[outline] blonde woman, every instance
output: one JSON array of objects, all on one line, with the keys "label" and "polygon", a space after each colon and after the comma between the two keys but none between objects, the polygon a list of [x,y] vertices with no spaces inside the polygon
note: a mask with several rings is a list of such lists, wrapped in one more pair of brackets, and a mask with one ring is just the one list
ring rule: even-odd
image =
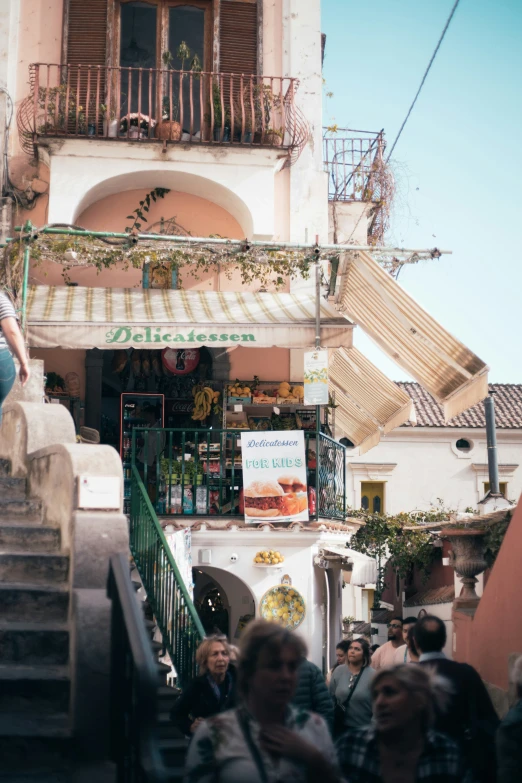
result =
[{"label": "blonde woman", "polygon": [[14,353],[20,364],[19,374],[21,385],[25,386],[30,376],[29,364],[22,335],[18,323],[15,310],[10,299],[4,292],[0,291],[0,424],[2,416],[2,405],[13,385],[16,377],[16,371],[12,355]]},{"label": "blonde woman", "polygon": [[341,783],[335,762],[335,751],[325,720],[318,715],[290,707],[297,683],[298,669],[306,654],[305,644],[296,634],[273,623],[259,620],[249,624],[241,637],[238,682],[241,703],[238,708],[206,720],[198,729],[189,749],[185,773],[185,783],[309,783]]},{"label": "blonde woman", "polygon": [[421,666],[402,665],[394,668],[383,669],[374,677],[371,687],[373,707],[374,724],[349,732],[341,737],[337,743],[337,748],[341,770],[349,783],[394,783],[399,780],[411,783],[464,783],[466,769],[460,750],[456,742],[446,735],[433,730],[436,712],[449,697],[450,685],[444,679],[429,673]]},{"label": "blonde woman", "polygon": [[230,652],[228,643],[222,636],[214,635],[206,638],[199,646],[196,655],[196,659],[200,675],[190,682],[175,704],[171,712],[171,720],[184,735],[191,736],[206,718],[234,707],[236,702],[236,673],[234,667],[230,665]]}]

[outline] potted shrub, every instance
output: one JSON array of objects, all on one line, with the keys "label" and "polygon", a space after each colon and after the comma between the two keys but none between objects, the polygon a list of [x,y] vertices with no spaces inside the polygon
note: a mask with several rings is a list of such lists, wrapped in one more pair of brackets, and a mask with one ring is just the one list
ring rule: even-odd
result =
[{"label": "potted shrub", "polygon": [[[223,99],[223,105],[225,109],[224,116],[224,128],[223,123],[222,92],[219,83],[215,81],[212,86],[212,98],[214,118],[214,128],[213,135],[215,141],[220,141],[229,142],[230,138],[231,130],[230,113],[226,104],[226,99]],[[204,120],[210,125],[211,123],[211,114],[206,114]]]},{"label": "potted shrub", "polygon": [[267,128],[264,134],[263,139],[263,143],[267,145],[274,146],[282,146],[283,140],[284,135],[282,130],[273,128]]},{"label": "potted shrub", "polygon": [[129,128],[129,137],[134,139],[139,138],[144,139],[148,137],[149,133],[149,126],[151,130],[156,126],[156,121],[147,115],[141,114],[135,112],[124,116],[120,121],[120,135],[126,135]]},{"label": "potted shrub", "polygon": [[169,458],[162,458],[161,460],[160,467],[162,476],[168,488],[169,482],[173,485],[180,483],[181,469],[181,462],[178,460],[172,460],[171,467],[171,472],[169,472]]},{"label": "potted shrub", "polygon": [[103,117],[103,136],[111,138],[116,138],[118,135],[118,129],[119,123],[113,110],[109,110],[107,105],[102,103],[99,107],[99,110]]}]

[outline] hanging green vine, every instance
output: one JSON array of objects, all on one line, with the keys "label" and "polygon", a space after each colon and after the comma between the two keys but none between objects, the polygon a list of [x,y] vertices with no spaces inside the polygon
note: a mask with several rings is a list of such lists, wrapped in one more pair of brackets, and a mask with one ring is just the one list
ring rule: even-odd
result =
[{"label": "hanging green vine", "polygon": [[131,215],[127,216],[127,219],[133,221],[130,226],[125,227],[125,232],[130,234],[139,233],[142,227],[142,224],[148,222],[146,215],[150,210],[151,202],[155,202],[159,199],[163,199],[170,191],[170,189],[157,187],[153,189],[145,195],[144,199],[139,202],[139,206],[135,209]]},{"label": "hanging green vine", "polygon": [[[426,525],[448,520],[448,511],[441,508],[426,512],[401,513],[395,516],[383,514],[372,514],[364,510],[350,511],[350,516],[362,519],[365,523],[350,541],[350,548],[375,558],[378,565],[377,583],[375,594],[375,605],[378,606],[384,590],[387,586],[384,580],[385,568],[390,565],[401,577],[405,578],[414,566],[419,571],[424,582],[428,579],[436,553],[433,543],[435,538],[430,531],[422,528]],[[410,531],[411,526],[417,528]]]}]

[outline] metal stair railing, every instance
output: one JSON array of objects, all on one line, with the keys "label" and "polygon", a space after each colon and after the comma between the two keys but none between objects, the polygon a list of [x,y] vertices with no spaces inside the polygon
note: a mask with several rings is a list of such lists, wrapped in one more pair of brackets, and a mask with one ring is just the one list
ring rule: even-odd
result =
[{"label": "metal stair railing", "polygon": [[167,783],[169,777],[161,754],[159,738],[156,731],[158,674],[144,620],[131,580],[128,557],[121,553],[112,556],[110,560],[107,594],[112,603],[111,618],[111,690],[110,694],[111,714],[111,757],[117,766],[119,783]]},{"label": "metal stair railing", "polygon": [[131,486],[130,532],[130,547],[151,607],[168,653],[177,674],[177,685],[182,688],[196,675],[196,650],[205,633],[197,612],[181,576],[135,463],[132,467]]}]

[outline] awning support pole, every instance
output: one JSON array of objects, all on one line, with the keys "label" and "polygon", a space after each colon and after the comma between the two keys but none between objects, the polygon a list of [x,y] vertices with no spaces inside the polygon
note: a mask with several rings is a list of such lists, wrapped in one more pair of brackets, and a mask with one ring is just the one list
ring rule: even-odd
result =
[{"label": "awning support pole", "polygon": [[[316,332],[315,339],[315,348],[320,350],[321,346],[321,267],[320,250],[318,244],[318,235],[316,238],[316,246],[314,251],[316,255],[315,268],[315,328]],[[320,454],[321,412],[321,406],[316,405],[316,464],[315,487],[316,499],[316,518],[319,522],[321,501],[320,494],[320,471],[321,467]]]},{"label": "awning support pole", "polygon": [[484,399],[486,425],[488,468],[490,488],[490,495],[500,495],[499,481],[498,458],[495,419],[495,407],[494,398],[490,395]]},{"label": "awning support pole", "polygon": [[[24,337],[26,336],[27,316],[27,295],[30,260],[30,253],[29,240],[25,240],[24,245],[23,285],[22,286],[22,319],[21,317],[22,331]],[[30,232],[32,229],[32,224],[28,220],[24,227],[24,232]]]}]

